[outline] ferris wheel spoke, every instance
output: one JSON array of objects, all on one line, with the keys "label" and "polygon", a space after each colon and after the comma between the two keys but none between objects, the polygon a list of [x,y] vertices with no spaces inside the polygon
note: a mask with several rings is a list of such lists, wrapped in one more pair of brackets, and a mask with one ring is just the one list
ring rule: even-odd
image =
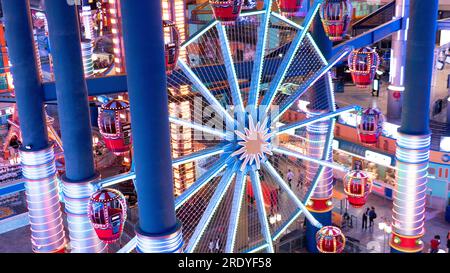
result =
[{"label": "ferris wheel spoke", "polygon": [[284,147],[277,147],[272,149],[273,152],[278,153],[289,156],[299,159],[311,162],[330,168],[344,172],[348,171],[348,168],[344,166],[327,161],[309,157],[300,153],[291,150]]},{"label": "ferris wheel spoke", "polygon": [[178,65],[180,68],[196,88],[218,113],[216,114],[221,114],[229,124],[234,124],[234,120],[228,112],[214,96],[210,91],[192,70],[182,59],[178,60]]},{"label": "ferris wheel spoke", "polygon": [[277,184],[285,191],[293,202],[297,205],[299,209],[301,209],[305,216],[315,227],[320,228],[322,227],[322,224],[315,219],[315,218],[308,210],[305,206],[291,189],[279,174],[274,168],[268,161],[263,162],[263,166],[269,173],[274,179]]},{"label": "ferris wheel spoke", "polygon": [[227,234],[227,240],[225,248],[225,253],[232,253],[235,245],[236,236],[238,227],[239,218],[241,210],[243,197],[244,197],[246,180],[247,175],[242,172],[238,172],[236,179],[233,196],[232,207],[231,207],[229,224]]},{"label": "ferris wheel spoke", "polygon": [[265,208],[265,203],[263,194],[262,187],[258,171],[250,171],[250,175],[252,187],[255,197],[256,204],[262,232],[265,240],[268,245],[267,249],[269,253],[273,253],[274,251],[271,235],[267,214]]},{"label": "ferris wheel spoke", "polygon": [[172,162],[172,167],[176,167],[182,164],[185,164],[190,162],[199,160],[201,159],[210,157],[215,155],[222,154],[230,145],[231,144],[222,145],[224,144],[219,144],[214,147],[210,148],[207,148],[197,152],[192,153],[188,155],[173,159]]},{"label": "ferris wheel spoke", "polygon": [[339,62],[353,50],[353,47],[347,46],[341,50],[334,56],[329,60],[328,64],[323,67],[312,76],[295,91],[280,107],[278,114],[275,116],[274,121],[278,121],[281,116],[310,88],[321,78],[327,73]]},{"label": "ferris wheel spoke", "polygon": [[205,126],[201,124],[173,117],[169,117],[169,121],[175,124],[188,127],[192,129],[198,130],[221,138],[222,139],[227,139],[227,133]]},{"label": "ferris wheel spoke", "polygon": [[272,235],[272,240],[275,241],[281,236],[282,236],[292,223],[294,223],[302,213],[302,210],[298,208],[296,210],[291,216],[288,221],[287,221],[280,227],[275,231],[273,237]]},{"label": "ferris wheel spoke", "polygon": [[223,157],[217,162],[207,171],[199,178],[195,182],[195,183],[179,196],[175,199],[175,208],[178,209],[193,196],[200,190],[210,181],[218,175],[227,165],[231,157],[228,155]]},{"label": "ferris wheel spoke", "polygon": [[234,164],[234,166],[226,171],[222,177],[209,203],[200,220],[198,225],[197,225],[193,234],[186,248],[186,253],[192,253],[202,238],[205,231],[213,217],[228,189],[231,184],[231,181],[234,179],[238,164]]},{"label": "ferris wheel spoke", "polygon": [[333,112],[331,112],[316,116],[305,120],[303,120],[280,126],[276,131],[276,135],[287,133],[287,131],[291,131],[302,128],[315,123],[329,120],[337,116],[339,116],[347,112],[356,111],[360,110],[360,106],[353,105],[351,106],[347,106],[339,109]]},{"label": "ferris wheel spoke", "polygon": [[242,99],[241,93],[235,68],[233,58],[231,52],[229,41],[227,35],[226,30],[222,23],[215,25],[218,32],[222,54],[224,60],[224,64],[229,81],[232,98],[233,103],[236,108],[242,113],[244,112],[244,107]]},{"label": "ferris wheel spoke", "polygon": [[261,104],[264,108],[262,109],[266,112],[268,112],[269,108],[272,104],[276,94],[286,75],[291,65],[295,55],[300,47],[305,36],[306,36],[315,16],[317,13],[323,0],[316,0],[311,8],[308,13],[303,23],[303,28],[299,30],[299,31],[292,41],[290,46],[272,81],[266,94],[265,95]]},{"label": "ferris wheel spoke", "polygon": [[264,7],[266,10],[263,16],[262,22],[259,29],[258,34],[258,40],[256,49],[253,69],[251,78],[251,82],[249,96],[247,105],[251,107],[252,111],[256,109],[259,98],[260,90],[260,85],[264,63],[264,54],[266,50],[267,38],[268,31],[269,27],[268,28],[271,15],[272,0],[265,0]]}]

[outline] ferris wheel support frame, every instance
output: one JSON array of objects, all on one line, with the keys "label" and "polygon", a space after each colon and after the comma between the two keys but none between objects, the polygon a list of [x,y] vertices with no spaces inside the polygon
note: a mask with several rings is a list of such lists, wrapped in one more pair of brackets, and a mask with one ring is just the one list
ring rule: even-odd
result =
[{"label": "ferris wheel support frame", "polygon": [[227,240],[225,248],[225,253],[233,253],[233,251],[235,244],[238,226],[239,218],[242,206],[242,201],[244,197],[245,189],[245,184],[247,177],[247,172],[238,172],[238,174],[236,177],[235,188],[233,193],[233,197],[232,206],[230,213],[230,219],[227,232]]},{"label": "ferris wheel support frame", "polygon": [[187,245],[185,252],[189,253],[194,251],[195,248],[199,242],[207,227],[215,213],[232,182],[235,176],[238,169],[238,164],[235,162],[233,166],[226,171],[222,176],[221,180],[218,184],[217,188],[210,200],[208,205],[199,222],[195,229],[191,239]]},{"label": "ferris wheel support frame", "polygon": [[266,46],[266,39],[268,32],[268,28],[270,20],[271,14],[272,0],[264,0],[264,6],[265,12],[263,16],[262,23],[259,29],[258,34],[258,40],[255,55],[255,61],[253,69],[251,78],[250,91],[247,105],[251,107],[250,111],[252,112],[252,115],[255,115],[256,107],[259,99],[260,91],[260,86],[261,80],[264,64],[264,60],[263,56],[265,52]]},{"label": "ferris wheel support frame", "polygon": [[[267,161],[262,164],[263,168],[271,170],[270,174],[274,177],[277,183],[288,193],[288,197],[297,205],[298,211],[293,213],[287,223],[283,226],[269,239],[267,235],[267,219],[260,221],[266,243],[254,247],[245,251],[247,252],[256,252],[267,248],[268,252],[273,250],[273,241],[277,239],[288,226],[294,222],[303,212],[308,219],[319,229],[323,225],[309,212],[304,204],[287,185],[281,177]],[[246,168],[245,172],[238,172],[236,179],[236,187],[233,194],[232,209],[227,235],[227,240],[225,252],[233,252],[235,245],[237,227],[243,198],[245,194],[245,180],[247,176],[247,172],[250,172],[250,179],[253,175],[253,184],[256,180],[256,170]],[[221,158],[186,191],[176,199],[176,209],[178,209],[225,169],[234,166],[235,160],[228,153],[224,153]],[[187,64],[179,60],[179,65],[182,71],[187,75],[201,95],[220,112],[224,114],[227,112]],[[320,165],[316,175],[312,182],[312,186],[305,199],[306,203],[310,199],[325,168],[323,164],[330,167],[330,163],[322,160],[312,159]],[[202,125],[170,117],[169,120],[174,123],[207,132],[213,129]],[[215,147],[204,152],[200,152],[191,157],[186,157],[181,160],[190,160],[194,161],[200,158],[204,159],[217,154],[222,148]],[[217,204],[211,204],[207,214],[203,218],[201,226],[197,229],[196,233],[201,235],[207,227],[208,218],[212,216]],[[331,141],[333,137],[332,130],[329,130],[326,139],[324,154],[324,159],[331,150]],[[198,243],[199,238],[194,240],[196,241],[189,243],[188,251],[192,251]],[[200,33],[206,33],[206,31],[217,25],[217,21],[206,26]],[[183,44],[188,45],[197,39],[202,36],[196,34],[191,38]],[[222,195],[217,193],[214,198],[214,203],[221,199]],[[230,138],[227,133],[221,133],[222,138],[226,140]],[[320,56],[325,67],[329,64],[322,55]],[[303,31],[303,37],[307,36],[311,40],[310,35],[307,31]],[[320,69],[322,76],[329,72],[328,70]],[[335,111],[334,101],[332,99],[331,104],[331,110]],[[275,13],[270,13],[275,18],[283,18]],[[266,11],[255,13],[245,13],[243,16],[250,14],[261,14]],[[319,116],[317,120],[323,120],[326,114]],[[286,20],[282,20],[296,27],[296,24]],[[222,49],[223,53],[230,54],[230,51]],[[296,28],[302,31],[303,29],[298,24]],[[329,124],[334,128],[334,120]],[[345,108],[341,113],[351,110]],[[309,41],[317,48],[313,40]],[[228,57],[228,61],[232,61],[232,57]],[[337,115],[329,114],[330,118]],[[308,157],[304,157],[305,160],[311,160]],[[263,214],[260,207],[259,214]],[[339,168],[336,164],[331,166]],[[129,249],[133,242],[127,246]],[[225,181],[220,185],[225,186]],[[228,120],[233,119],[229,115]],[[254,194],[258,195],[257,189]],[[222,46],[227,45],[222,42]],[[173,164],[178,164],[174,160]],[[220,35],[224,38],[225,34]],[[261,201],[261,197],[257,200]]]},{"label": "ferris wheel support frame", "polygon": [[296,35],[291,44],[279,67],[279,68],[270,86],[261,103],[262,106],[266,114],[270,110],[268,106],[272,104],[273,100],[274,100],[280,86],[286,75],[288,70],[292,63],[294,55],[296,54],[301,45],[303,40],[308,33],[310,27],[320,7],[324,0],[315,0],[313,5],[311,9],[309,10],[300,30]]}]

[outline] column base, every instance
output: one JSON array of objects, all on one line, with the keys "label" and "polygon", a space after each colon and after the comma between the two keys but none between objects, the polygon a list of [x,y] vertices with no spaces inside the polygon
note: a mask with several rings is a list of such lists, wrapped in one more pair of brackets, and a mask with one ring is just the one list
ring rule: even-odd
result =
[{"label": "column base", "polygon": [[70,245],[73,253],[100,253],[105,252],[107,245],[99,239],[88,217],[88,202],[91,194],[95,192],[95,182],[99,179],[99,175],[98,175],[88,181],[76,183],[68,180],[65,176],[61,177],[61,180],[63,184],[63,188],[65,203],[65,209],[67,217],[70,241]]},{"label": "column base", "polygon": [[136,227],[137,242],[136,249],[137,253],[182,253],[184,244],[182,234],[182,228],[180,223],[178,223],[174,230],[171,231],[164,234],[147,234],[141,230],[139,226]]},{"label": "column base", "polygon": [[[309,253],[319,253],[319,250],[317,248],[316,235],[319,230],[319,228],[318,228],[313,225],[306,219],[306,247]],[[332,215],[331,210],[327,212],[317,213],[319,212],[311,212],[314,217],[324,226],[328,226],[332,225]]]},{"label": "column base", "polygon": [[422,235],[414,236],[406,236],[397,234],[393,232],[389,244],[391,248],[391,252],[396,253],[419,253],[423,251],[424,245],[422,240],[423,234]]},{"label": "column base", "polygon": [[326,213],[332,210],[333,208],[333,206],[332,197],[328,198],[311,198],[309,202],[306,205],[307,209],[311,212],[318,213]]},{"label": "column base", "polygon": [[53,146],[49,145],[48,147],[38,151],[34,151],[23,149],[20,150],[20,154],[23,174],[25,181],[26,196],[31,232],[32,250],[36,253],[52,253],[64,251],[66,243],[65,233],[64,229],[56,175],[55,159]]}]

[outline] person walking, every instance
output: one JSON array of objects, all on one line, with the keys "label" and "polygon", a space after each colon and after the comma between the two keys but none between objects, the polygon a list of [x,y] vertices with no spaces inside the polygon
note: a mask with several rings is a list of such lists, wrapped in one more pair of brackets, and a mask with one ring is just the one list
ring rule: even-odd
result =
[{"label": "person walking", "polygon": [[369,216],[369,228],[372,228],[374,224],[374,221],[377,217],[377,215],[375,211],[375,208],[372,206],[368,216]]},{"label": "person walking", "polygon": [[209,248],[209,253],[213,253],[214,251],[214,241],[212,239],[209,241],[208,250]]},{"label": "person walking", "polygon": [[304,180],[304,176],[303,178],[301,174],[298,178],[297,183],[297,188],[300,188],[300,190],[303,189]]},{"label": "person walking", "polygon": [[367,208],[365,212],[363,213],[362,218],[362,229],[365,230],[367,229],[367,225],[370,209],[371,208]]},{"label": "person walking", "polygon": [[430,253],[438,253],[440,244],[440,235],[435,235],[433,239],[430,242]]},{"label": "person walking", "polygon": [[287,174],[287,178],[290,189],[292,186],[291,187],[292,182],[293,178],[294,180],[294,173],[289,169]]},{"label": "person walking", "polygon": [[220,238],[221,237],[217,236],[216,243],[215,242],[215,247],[216,253],[221,253],[221,243]]}]

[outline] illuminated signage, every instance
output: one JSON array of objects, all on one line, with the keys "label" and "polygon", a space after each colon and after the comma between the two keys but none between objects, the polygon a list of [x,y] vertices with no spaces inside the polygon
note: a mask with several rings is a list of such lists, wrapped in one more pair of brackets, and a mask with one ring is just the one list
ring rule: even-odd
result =
[{"label": "illuminated signage", "polygon": [[388,156],[384,155],[374,152],[366,150],[365,153],[365,159],[372,162],[382,165],[386,166],[390,166],[392,162],[392,158]]}]

